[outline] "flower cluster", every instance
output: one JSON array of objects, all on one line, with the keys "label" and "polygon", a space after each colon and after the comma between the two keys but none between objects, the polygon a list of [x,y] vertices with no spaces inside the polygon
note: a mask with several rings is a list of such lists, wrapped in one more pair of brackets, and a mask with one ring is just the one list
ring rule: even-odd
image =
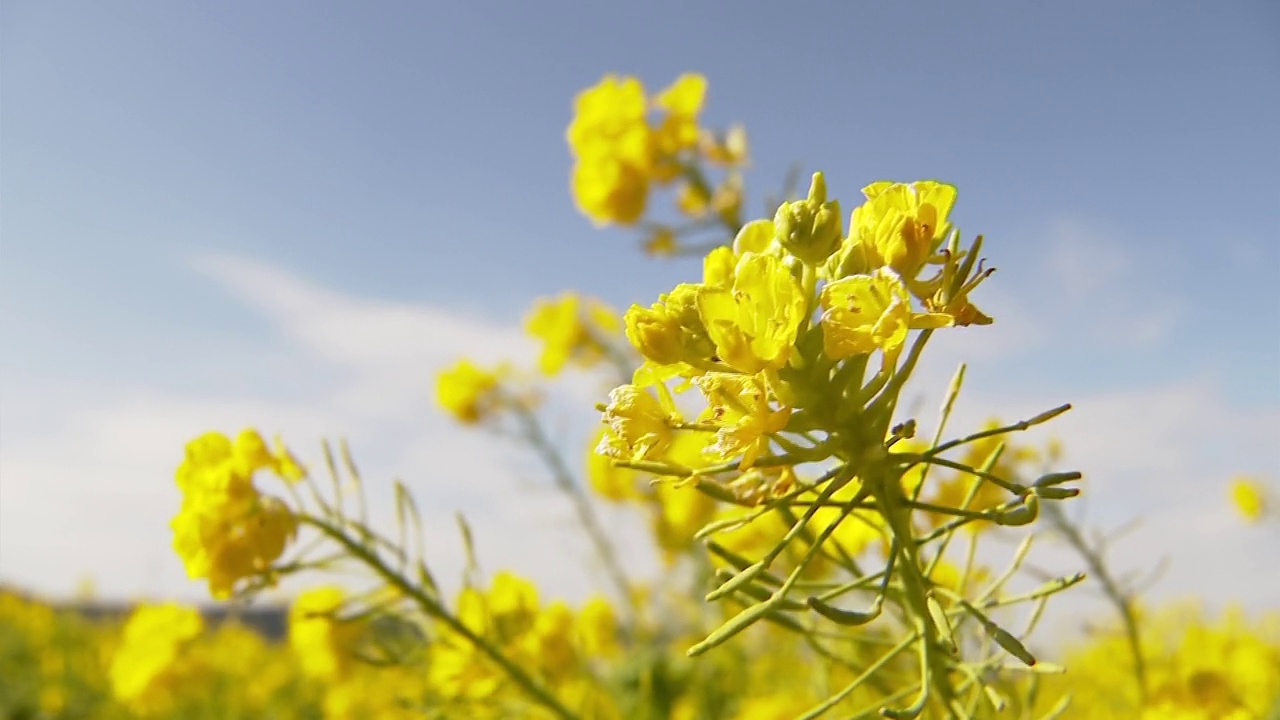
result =
[{"label": "flower cluster", "polygon": [[429,677],[433,688],[446,699],[478,701],[493,698],[507,686],[507,675],[499,664],[470,638],[476,636],[484,638],[508,660],[520,666],[577,705],[601,693],[582,670],[590,664],[613,656],[617,650],[617,629],[612,607],[602,599],[589,600],[577,613],[561,601],[541,606],[535,585],[509,572],[498,572],[487,590],[465,587],[456,598],[456,626],[441,626],[439,639],[432,645]]},{"label": "flower cluster", "polygon": [[[637,78],[606,75],[598,84],[581,92],[575,100],[575,115],[565,135],[575,160],[572,176],[572,194],[581,211],[597,224],[635,225],[646,213],[651,186],[678,184],[677,209],[695,223],[695,228],[709,220],[735,230],[740,224],[742,181],[738,171],[747,161],[746,133],[739,125],[720,133],[700,126],[698,118],[704,103],[707,82],[701,75],[687,73],[650,98]],[[656,255],[676,252],[680,228],[653,223],[645,248]],[[719,166],[729,170],[716,185],[711,182],[708,166]]]},{"label": "flower cluster", "polygon": [[255,430],[244,430],[233,440],[220,433],[208,433],[188,443],[185,458],[177,472],[177,484],[183,494],[182,508],[171,523],[174,534],[174,546],[191,578],[207,578],[211,594],[216,598],[228,598],[239,581],[267,572],[295,534],[297,525],[293,512],[278,498],[262,494],[252,480],[258,470],[268,470],[289,481],[294,481],[305,475],[303,470],[279,441],[271,450]]},{"label": "flower cluster", "polygon": [[848,236],[844,234],[838,201],[827,201],[825,179],[817,173],[807,199],[782,205],[773,220],[758,220],[743,227],[730,247],[717,248],[706,256],[702,283],[679,285],[650,307],[634,306],[625,315],[627,337],[647,362],[631,383],[613,391],[603,419],[610,430],[600,444],[600,453],[628,463],[663,459],[674,431],[685,426],[664,383],[676,377],[701,390],[706,407],[690,429],[705,438],[705,455],[719,461],[737,457],[740,470],[750,468],[782,434],[852,427],[858,436],[836,437],[826,447],[857,451],[869,441],[879,444],[885,433],[867,435],[848,415],[882,409],[859,406],[863,370],[871,355],[880,355],[880,381],[865,387],[874,392],[893,374],[910,331],[991,322],[967,300],[970,292],[989,274],[974,265],[976,247],[962,252],[947,220],[955,189],[930,181],[907,184],[875,183],[864,190],[869,201],[854,211]]}]

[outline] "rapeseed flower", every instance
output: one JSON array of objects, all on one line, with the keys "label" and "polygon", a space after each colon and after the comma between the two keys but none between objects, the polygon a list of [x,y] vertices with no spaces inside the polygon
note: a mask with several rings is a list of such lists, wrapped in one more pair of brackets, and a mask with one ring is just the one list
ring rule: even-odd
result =
[{"label": "rapeseed flower", "polygon": [[437,375],[437,399],[441,407],[463,423],[474,424],[488,417],[502,405],[500,386],[503,370],[483,370],[467,360],[463,360]]},{"label": "rapeseed flower", "polygon": [[868,201],[854,210],[851,220],[851,233],[849,241],[863,257],[868,271],[885,266],[890,267],[907,280],[914,279],[950,229],[948,218],[957,196],[955,187],[934,181],[920,181],[909,184],[880,181],[867,186],[863,191]]},{"label": "rapeseed flower", "polygon": [[287,478],[298,476],[300,469],[281,444],[273,454],[255,430],[245,430],[233,441],[219,433],[208,433],[188,443],[186,457],[176,473],[176,480],[184,496],[182,507],[171,523],[174,534],[174,548],[182,559],[189,577],[207,579],[212,596],[219,599],[228,597],[238,581],[267,571],[296,534],[297,521],[291,509],[277,498],[261,494],[252,482],[257,470],[268,469]]},{"label": "rapeseed flower", "polygon": [[339,614],[346,601],[346,593],[337,586],[323,586],[304,591],[295,600],[289,611],[289,643],[295,652],[302,670],[306,675],[323,680],[335,680],[347,674],[350,668],[355,646],[363,630],[363,622],[340,619]]},{"label": "rapeseed flower", "polygon": [[109,671],[113,696],[141,716],[168,711],[184,691],[190,691],[198,680],[198,668],[189,653],[192,644],[204,630],[203,620],[195,609],[171,603],[156,605],[144,604],[134,610],[124,627],[120,645],[112,657]]},{"label": "rapeseed flower", "polygon": [[777,256],[747,253],[739,258],[735,266],[731,288],[706,287],[698,294],[698,309],[720,360],[739,372],[753,374],[766,369],[777,370],[786,365],[796,340],[798,329],[806,311],[808,301],[790,271]]},{"label": "rapeseed flower", "polygon": [[868,275],[855,275],[839,279],[826,285],[821,292],[821,305],[824,311],[821,319],[825,355],[834,360],[881,350],[889,361],[896,358],[905,342],[910,329],[944,327],[954,322],[949,316],[913,313],[909,294],[899,275],[889,268],[881,268]]},{"label": "rapeseed flower", "polygon": [[570,361],[587,368],[601,360],[609,354],[605,339],[616,335],[621,326],[621,321],[615,312],[598,301],[582,298],[568,291],[555,300],[545,299],[537,301],[525,321],[527,331],[542,342],[542,351],[539,360],[539,367],[546,375],[555,375]]}]

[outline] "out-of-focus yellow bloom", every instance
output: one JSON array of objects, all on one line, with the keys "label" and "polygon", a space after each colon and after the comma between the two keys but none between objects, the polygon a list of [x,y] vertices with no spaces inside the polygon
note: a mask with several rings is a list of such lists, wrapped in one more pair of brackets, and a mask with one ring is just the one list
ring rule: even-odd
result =
[{"label": "out-of-focus yellow bloom", "polygon": [[910,298],[900,277],[890,269],[882,268],[869,275],[854,275],[826,284],[821,294],[824,352],[834,360],[881,350],[888,359],[896,358],[906,340],[909,329],[945,327],[953,322],[950,316],[912,313]]},{"label": "out-of-focus yellow bloom", "polygon": [[578,639],[586,656],[606,658],[615,656],[619,652],[617,619],[613,608],[607,600],[596,595],[588,600],[580,610],[577,625]]},{"label": "out-of-focus yellow bloom", "polygon": [[508,571],[501,571],[495,574],[487,599],[490,620],[500,636],[510,638],[522,634],[532,626],[538,613],[539,603],[537,588],[531,582]]},{"label": "out-of-focus yellow bloom", "polygon": [[580,209],[597,224],[630,224],[642,216],[646,203],[654,151],[652,133],[646,121],[647,106],[643,87],[637,79],[606,75],[599,84],[580,93],[575,100],[575,115],[567,131],[567,140],[577,160],[573,171],[572,190]]},{"label": "out-of-focus yellow bloom", "polygon": [[297,597],[289,611],[289,642],[295,653],[305,674],[319,679],[334,680],[346,674],[350,667],[354,648],[363,630],[363,623],[341,619],[338,615],[346,599],[345,591],[335,586],[322,586],[305,591]]},{"label": "out-of-focus yellow bloom", "polygon": [[787,693],[747,699],[743,702],[734,718],[738,720],[791,720],[802,715],[813,707],[814,702],[806,697],[798,697],[793,693]]},{"label": "out-of-focus yellow bloom", "polygon": [[674,407],[668,407],[644,388],[629,384],[619,386],[610,392],[608,405],[605,410],[603,420],[608,427],[597,448],[597,453],[620,460],[632,461],[661,455],[671,443],[673,432],[671,425],[674,418]]},{"label": "out-of-focus yellow bloom", "polygon": [[543,348],[539,361],[540,370],[548,375],[555,375],[571,360],[582,367],[589,367],[607,356],[606,338],[616,335],[621,326],[621,321],[615,312],[598,301],[580,298],[576,293],[568,292],[554,300],[544,299],[538,300],[526,320],[526,330],[542,341]]},{"label": "out-of-focus yellow bloom", "polygon": [[462,360],[450,368],[439,373],[437,377],[437,398],[440,406],[461,422],[471,424],[483,420],[500,407],[502,400],[500,390],[502,371],[481,369],[467,360]]},{"label": "out-of-focus yellow bloom", "polygon": [[676,79],[670,86],[659,93],[655,100],[655,105],[667,113],[654,135],[660,157],[670,157],[697,145],[700,135],[696,117],[701,111],[705,98],[707,82],[702,75],[687,73]]},{"label": "out-of-focus yellow bloom", "polygon": [[193,689],[198,669],[188,656],[189,647],[203,631],[203,621],[195,609],[168,603],[159,605],[142,605],[135,610],[125,625],[121,642],[112,659],[110,669],[111,684],[113,696],[141,715],[167,711],[183,691]]},{"label": "out-of-focus yellow bloom", "polygon": [[752,374],[768,369],[779,369],[786,365],[796,339],[798,328],[807,308],[807,300],[787,267],[775,256],[747,252],[737,261],[731,289],[708,287],[698,294],[698,305],[704,324],[721,360],[740,372]]},{"label": "out-of-focus yellow bloom", "polygon": [[270,452],[256,431],[246,429],[234,441],[218,433],[208,433],[188,443],[186,457],[177,472],[176,480],[184,495],[182,507],[171,523],[174,534],[174,548],[182,559],[190,578],[207,578],[211,594],[218,599],[228,597],[239,580],[268,571],[296,533],[297,521],[289,507],[276,498],[261,494],[253,484],[253,474],[261,468],[292,475],[296,466],[281,445],[287,463]]},{"label": "out-of-focus yellow bloom", "polygon": [[581,211],[597,225],[634,223],[644,214],[650,183],[669,183],[683,173],[682,156],[698,145],[701,132],[696,121],[706,93],[706,81],[701,75],[685,74],[653,99],[652,107],[662,112],[662,118],[656,127],[647,122],[649,107],[642,84],[636,78],[607,75],[596,85],[581,92],[575,100],[575,114],[566,134],[575,162],[572,179],[573,195]]},{"label": "out-of-focus yellow bloom", "polygon": [[934,181],[920,181],[909,184],[880,181],[867,186],[863,191],[868,201],[853,211],[850,242],[854,243],[865,259],[868,270],[888,265],[904,278],[913,280],[949,228],[948,216],[956,200],[956,187]]},{"label": "out-of-focus yellow bloom", "polygon": [[653,230],[643,246],[646,253],[659,257],[668,257],[674,255],[678,248],[678,245],[674,231],[670,227],[662,226]]},{"label": "out-of-focus yellow bloom", "polygon": [[723,165],[742,165],[748,162],[748,142],[745,128],[740,125],[733,125],[721,136],[709,130],[704,130],[700,137],[700,152],[708,161]]},{"label": "out-of-focus yellow bloom", "polygon": [[574,640],[575,630],[575,620],[573,612],[562,602],[555,602],[538,613],[529,631],[522,639],[522,649],[534,658],[541,673],[554,682],[562,681],[576,666],[579,659]]},{"label": "out-of-focus yellow bloom", "polygon": [[365,667],[325,686],[323,706],[325,720],[417,720],[423,717],[422,697],[425,684],[421,677],[421,669],[410,666],[389,666],[385,667]]},{"label": "out-of-focus yellow bloom", "polygon": [[647,359],[662,365],[672,365],[683,362],[692,364],[708,362],[715,352],[715,347],[707,333],[698,309],[698,297],[702,286],[681,283],[669,293],[661,295],[658,302],[647,308],[635,304],[625,313],[626,335],[630,343]]},{"label": "out-of-focus yellow bloom", "polygon": [[616,502],[639,499],[640,495],[637,485],[636,472],[626,468],[617,467],[611,458],[597,452],[597,448],[603,440],[607,429],[602,427],[591,444],[587,446],[586,473],[588,483],[596,493],[608,500]]},{"label": "out-of-focus yellow bloom", "polygon": [[1148,695],[1146,705],[1140,703],[1123,632],[1117,631],[1099,635],[1088,644],[1070,651],[1064,661],[1071,672],[1055,678],[1047,678],[1039,697],[1046,708],[1068,693],[1072,694],[1072,711],[1076,716],[1108,720],[1185,718],[1189,720],[1256,719],[1268,717],[1280,695],[1280,615],[1269,613],[1250,618],[1237,608],[1230,609],[1219,621],[1209,621],[1198,608],[1177,605],[1140,613],[1139,626],[1147,675]]},{"label": "out-of-focus yellow bloom", "polygon": [[1230,490],[1231,499],[1237,510],[1248,522],[1258,522],[1266,509],[1266,497],[1265,488],[1256,480],[1245,477],[1238,477],[1232,481]]},{"label": "out-of-focus yellow bloom", "polygon": [[781,432],[791,417],[791,408],[783,406],[776,409],[771,406],[765,382],[761,375],[740,375],[725,373],[707,373],[694,380],[706,397],[708,407],[699,420],[719,426],[714,442],[707,447],[706,454],[724,460],[742,454],[741,469],[748,469],[768,448],[770,434]]}]

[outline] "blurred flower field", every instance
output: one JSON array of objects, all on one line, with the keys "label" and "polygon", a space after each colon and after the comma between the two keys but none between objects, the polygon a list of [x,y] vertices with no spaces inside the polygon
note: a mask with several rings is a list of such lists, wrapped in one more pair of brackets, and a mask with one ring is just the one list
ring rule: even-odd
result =
[{"label": "blurred flower field", "polygon": [[[566,138],[573,161],[571,199],[593,224],[631,232],[647,257],[701,257],[703,273],[623,312],[572,292],[538,301],[526,318],[541,355],[489,368],[464,358],[434,379],[438,405],[459,423],[532,452],[570,503],[608,581],[593,598],[572,605],[550,596],[514,568],[484,575],[470,556],[458,592],[443,590],[423,549],[421,519],[410,487],[360,476],[351,448],[325,445],[322,467],[304,467],[281,437],[269,442],[257,430],[209,431],[173,453],[182,503],[173,509],[173,549],[214,600],[242,609],[285,578],[308,588],[277,613],[286,631],[275,636],[174,603],[143,603],[122,616],[94,618],[9,589],[0,593],[0,715],[6,718],[741,718],[1139,718],[1280,719],[1280,613],[1207,612],[1193,601],[1152,606],[1067,510],[1086,486],[1088,469],[1061,468],[1062,447],[1030,445],[1021,434],[1071,411],[1067,403],[1027,418],[959,429],[948,425],[966,374],[958,368],[935,418],[915,418],[900,399],[933,333],[982,333],[1000,321],[979,309],[1000,245],[953,225],[958,188],[939,180],[869,182],[856,199],[815,171],[805,192],[785,186],[757,213],[745,201],[750,152],[746,128],[702,125],[707,79],[688,73],[654,93],[633,77],[607,76],[577,96]],[[551,380],[571,372],[599,380],[599,422],[585,457],[554,442],[542,411]],[[668,569],[659,582],[632,577],[598,508],[623,507],[647,521],[651,544]],[[1035,635],[1046,607],[1092,587],[1108,607],[1075,642],[1058,647]],[[1280,530],[1273,486],[1226,472],[1214,497],[1237,507],[1239,520]],[[1046,541],[1064,544],[1078,559],[1079,573],[1040,578],[1029,560]],[[394,498],[395,524],[377,527],[365,511],[369,494]],[[983,542],[1012,539],[1004,564],[988,567]],[[460,516],[458,529],[470,553],[471,529]],[[1274,532],[1257,551],[1279,554]]]}]

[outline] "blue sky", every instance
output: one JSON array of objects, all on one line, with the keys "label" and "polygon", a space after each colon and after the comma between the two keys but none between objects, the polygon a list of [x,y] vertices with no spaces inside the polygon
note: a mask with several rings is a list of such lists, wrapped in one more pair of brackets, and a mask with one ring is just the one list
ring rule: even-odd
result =
[{"label": "blue sky", "polygon": [[[624,7],[559,4],[45,3],[9,1],[0,15],[0,334],[0,426],[0,577],[60,593],[91,571],[107,592],[193,594],[166,550],[171,471],[184,438],[204,429],[253,423],[306,436],[347,433],[376,468],[411,476],[431,454],[426,436],[466,443],[428,404],[432,370],[458,353],[499,356],[522,346],[515,325],[534,297],[574,287],[625,308],[696,274],[696,262],[645,260],[626,230],[597,231],[575,211],[567,192],[570,161],[563,139],[573,95],[608,71],[635,74],[654,90],[689,69],[709,77],[707,124],[745,123],[752,143],[754,197],[777,187],[790,164],[823,171],[848,208],[870,180],[938,177],[961,188],[954,219],[968,234],[983,232],[997,273],[981,292],[998,323],[943,346],[932,377],[944,382],[956,360],[971,359],[976,420],[986,399],[998,412],[1075,400],[1084,418],[1062,432],[1099,489],[1090,513],[1109,523],[1162,509],[1170,534],[1207,506],[1216,508],[1205,530],[1225,550],[1276,538],[1233,525],[1220,483],[1238,471],[1280,478],[1280,303],[1273,287],[1280,267],[1280,132],[1280,8],[1273,3],[831,3],[785,8],[775,3],[633,3]],[[471,490],[439,490],[440,503],[486,513],[480,482]],[[1221,591],[1280,598],[1280,587],[1256,583]],[[1166,540],[1158,520],[1133,557]],[[143,559],[125,559],[142,546],[159,548]],[[1196,586],[1189,570],[1172,588]]]}]

